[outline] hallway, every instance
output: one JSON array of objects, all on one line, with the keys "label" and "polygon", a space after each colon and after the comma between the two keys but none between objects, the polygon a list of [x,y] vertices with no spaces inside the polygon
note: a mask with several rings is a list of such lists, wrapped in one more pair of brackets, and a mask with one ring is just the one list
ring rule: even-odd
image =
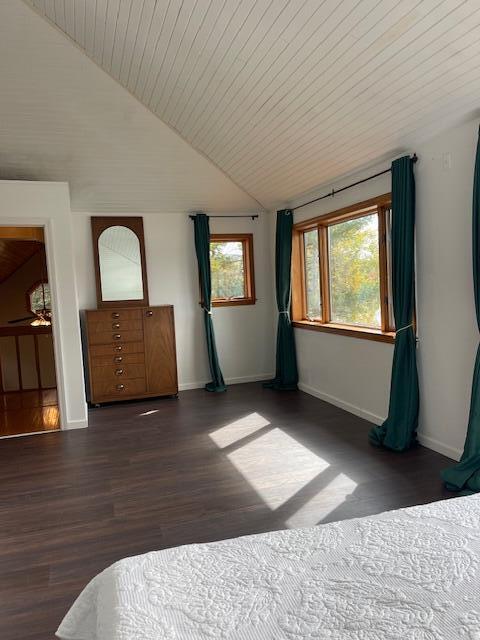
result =
[{"label": "hallway", "polygon": [[0,393],[0,437],[35,433],[60,429],[60,420],[56,389],[39,390],[17,391]]}]

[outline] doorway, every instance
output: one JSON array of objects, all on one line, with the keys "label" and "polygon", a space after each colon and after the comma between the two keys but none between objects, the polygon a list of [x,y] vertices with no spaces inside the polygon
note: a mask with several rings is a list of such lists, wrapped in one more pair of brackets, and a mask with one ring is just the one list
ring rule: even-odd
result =
[{"label": "doorway", "polygon": [[55,364],[54,344],[52,332],[52,308],[46,256],[44,231],[42,227],[0,227],[0,437],[7,437],[58,430],[60,425]]}]

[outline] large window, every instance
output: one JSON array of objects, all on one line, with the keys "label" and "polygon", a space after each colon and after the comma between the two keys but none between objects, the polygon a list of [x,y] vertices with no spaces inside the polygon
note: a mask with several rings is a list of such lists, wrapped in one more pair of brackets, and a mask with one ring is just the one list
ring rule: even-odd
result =
[{"label": "large window", "polygon": [[253,252],[253,234],[231,234],[227,235],[213,234],[210,237],[210,257],[212,292],[212,305],[217,306],[255,304]]},{"label": "large window", "polygon": [[310,328],[389,341],[394,340],[394,328],[392,318],[389,269],[390,225],[390,193],[378,198],[310,220],[296,224],[294,228],[292,312],[295,326]]}]

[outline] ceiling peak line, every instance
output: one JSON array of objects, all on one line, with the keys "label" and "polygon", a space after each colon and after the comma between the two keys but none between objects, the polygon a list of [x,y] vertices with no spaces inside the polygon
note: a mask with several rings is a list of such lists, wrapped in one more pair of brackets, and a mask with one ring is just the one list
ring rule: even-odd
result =
[{"label": "ceiling peak line", "polygon": [[68,41],[69,45],[73,46],[112,82],[130,95],[135,101],[149,116],[154,118],[164,125],[190,149],[218,171],[238,189],[256,204],[261,211],[267,211],[268,209],[260,200],[251,194],[235,180],[211,158],[205,154],[202,150],[194,147],[188,139],[177,129],[154,113],[127,87],[120,82],[119,79],[111,75],[107,70],[103,68],[99,62],[87,54],[84,48],[78,43],[67,33],[56,24],[30,0],[21,0],[24,5],[38,17],[48,23],[48,25],[61,35],[64,40]]}]

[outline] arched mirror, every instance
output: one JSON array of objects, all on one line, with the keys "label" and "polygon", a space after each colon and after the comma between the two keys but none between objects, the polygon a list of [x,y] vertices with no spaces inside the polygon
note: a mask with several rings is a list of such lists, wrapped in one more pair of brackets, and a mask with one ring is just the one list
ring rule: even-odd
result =
[{"label": "arched mirror", "polygon": [[129,305],[148,305],[148,296],[146,275],[143,224],[142,218],[123,217],[92,217],[92,230],[97,290],[97,303],[99,308]]}]

